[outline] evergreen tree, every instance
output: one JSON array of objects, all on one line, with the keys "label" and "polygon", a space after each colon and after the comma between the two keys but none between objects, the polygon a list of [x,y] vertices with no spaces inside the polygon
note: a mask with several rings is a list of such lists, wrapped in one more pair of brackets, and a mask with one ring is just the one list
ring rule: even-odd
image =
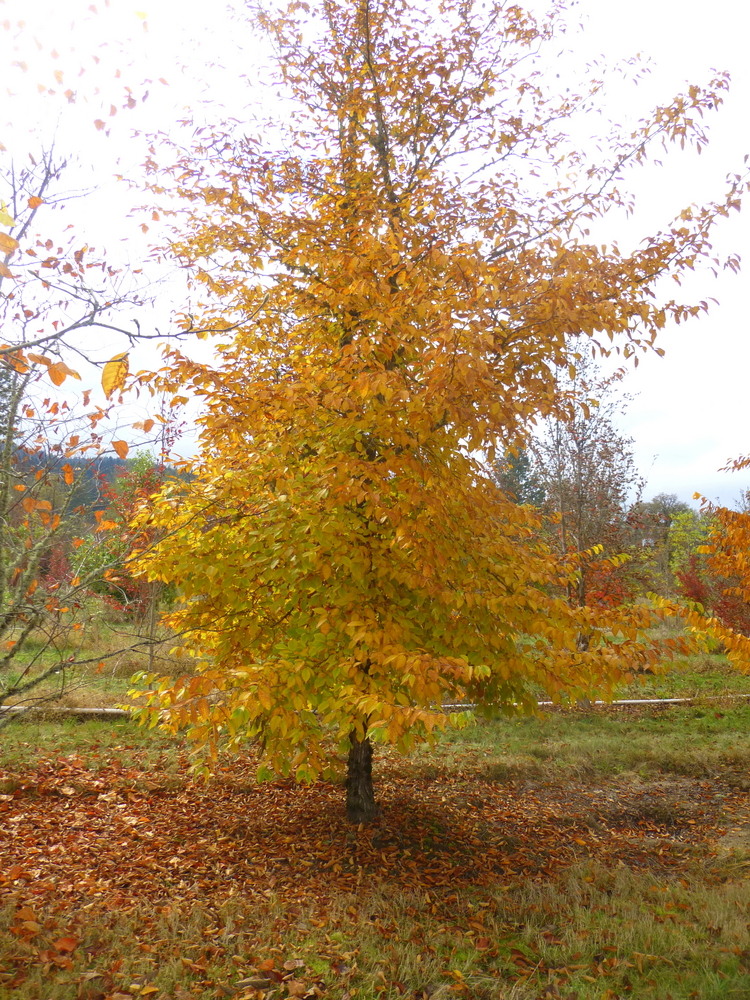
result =
[{"label": "evergreen tree", "polygon": [[503,460],[495,463],[493,477],[495,481],[510,499],[519,504],[541,507],[545,499],[545,491],[540,481],[527,450],[521,449],[516,452],[507,451]]}]

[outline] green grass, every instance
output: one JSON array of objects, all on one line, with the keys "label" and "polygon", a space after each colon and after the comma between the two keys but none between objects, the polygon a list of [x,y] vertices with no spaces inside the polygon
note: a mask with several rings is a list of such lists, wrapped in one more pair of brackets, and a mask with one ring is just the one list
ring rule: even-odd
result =
[{"label": "green grass", "polygon": [[83,758],[83,765],[93,771],[106,766],[116,758],[123,768],[138,769],[145,775],[153,768],[174,773],[187,767],[187,757],[184,739],[171,737],[156,730],[143,729],[128,720],[109,721],[89,720],[82,721],[72,718],[50,720],[40,713],[13,724],[3,731],[2,751],[0,765],[12,776],[0,780],[0,790],[5,790],[2,785],[17,784],[27,772],[47,761],[72,755]]},{"label": "green grass", "polygon": [[445,733],[434,749],[422,746],[404,767],[422,769],[426,776],[472,769],[493,780],[591,781],[631,773],[643,777],[660,773],[696,777],[750,777],[750,704],[710,704],[645,709],[614,708],[547,713],[541,718],[502,719],[470,724],[467,729]]},{"label": "green grass", "polygon": [[[419,773],[427,778],[470,771],[499,782],[513,780],[587,781],[630,773],[646,776],[660,773],[696,777],[715,777],[750,771],[750,704],[708,704],[632,710],[615,708],[546,713],[540,718],[530,717],[471,722],[465,730],[448,730],[433,748],[421,745],[409,760],[394,756],[394,764],[399,770]],[[146,768],[169,750],[175,757],[185,753],[184,741],[166,736],[158,730],[144,730],[127,720],[105,721],[46,718],[41,714],[11,725],[3,733],[2,763],[7,769],[20,771],[53,754],[80,753],[85,755],[94,747],[99,758],[117,750],[118,756]]]},{"label": "green grass", "polygon": [[616,693],[616,698],[717,697],[744,694],[750,695],[750,675],[741,673],[727,661],[724,655],[703,653],[695,655],[677,663],[661,672],[642,676],[631,684],[620,687]]}]

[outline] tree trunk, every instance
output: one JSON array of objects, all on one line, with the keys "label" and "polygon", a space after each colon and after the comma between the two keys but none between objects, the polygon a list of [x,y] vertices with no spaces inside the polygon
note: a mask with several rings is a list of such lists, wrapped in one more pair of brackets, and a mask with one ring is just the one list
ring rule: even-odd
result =
[{"label": "tree trunk", "polygon": [[366,736],[361,742],[353,731],[350,737],[351,747],[348,755],[346,789],[346,811],[348,821],[356,823],[368,823],[375,819],[380,811],[375,801],[372,780],[372,763],[373,749],[370,740]]}]

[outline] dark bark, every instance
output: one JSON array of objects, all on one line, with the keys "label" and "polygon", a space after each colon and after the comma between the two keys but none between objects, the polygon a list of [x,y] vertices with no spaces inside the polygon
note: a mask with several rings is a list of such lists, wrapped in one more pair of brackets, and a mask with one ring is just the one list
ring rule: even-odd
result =
[{"label": "dark bark", "polygon": [[347,820],[356,823],[368,823],[375,819],[380,811],[375,801],[372,780],[372,764],[373,750],[371,742],[366,736],[362,741],[358,739],[355,733],[350,736],[351,746],[347,760],[346,801]]}]

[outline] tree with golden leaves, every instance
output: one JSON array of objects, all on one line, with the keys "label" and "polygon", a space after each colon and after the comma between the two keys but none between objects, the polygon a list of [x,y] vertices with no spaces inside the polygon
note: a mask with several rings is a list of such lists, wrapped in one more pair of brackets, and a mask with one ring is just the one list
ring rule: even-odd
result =
[{"label": "tree with golden leaves", "polygon": [[[710,575],[713,601],[710,607],[704,609],[711,617],[708,622],[695,612],[688,615],[689,622],[699,631],[706,629],[726,647],[729,660],[742,671],[750,673],[750,502],[750,494],[745,490],[739,510],[713,505],[703,498],[703,512],[711,515],[707,541],[696,550],[703,556]],[[750,468],[750,456],[743,456],[730,463],[723,471],[739,471]]]},{"label": "tree with golden leaves", "polygon": [[[324,0],[254,13],[253,26],[272,41],[284,103],[274,124],[206,132],[164,172],[152,156],[153,190],[181,199],[185,219],[170,249],[204,293],[186,321],[224,330],[212,365],[172,351],[154,386],[202,400],[201,447],[188,483],[166,485],[141,519],[162,530],[164,540],[140,559],[148,578],[178,582],[183,602],[170,619],[197,660],[192,677],[151,679],[142,719],[188,729],[209,750],[253,740],[261,751],[260,778],[277,773],[305,781],[338,773],[342,753],[347,756],[347,815],[362,822],[378,814],[371,777],[373,743],[389,743],[403,752],[458,717],[442,706],[468,700],[488,712],[534,711],[540,687],[555,701],[610,694],[618,680],[660,656],[642,631],[652,619],[645,607],[613,611],[572,606],[560,596],[577,572],[577,557],[550,552],[533,511],[513,503],[491,478],[493,458],[525,443],[529,423],[556,410],[555,366],[569,365],[571,338],[615,346],[627,357],[652,343],[665,323],[697,314],[701,307],[653,297],[660,278],[679,275],[710,254],[709,233],[716,216],[737,205],[741,182],[735,178],[723,203],[691,210],[628,253],[587,240],[587,225],[628,201],[621,188],[624,172],[663,145],[706,142],[699,118],[720,103],[728,81],[720,75],[705,89],[694,87],[592,158],[565,134],[569,120],[593,105],[599,87],[562,97],[547,89],[533,55],[558,32],[563,4],[541,20],[513,3]],[[586,649],[576,648],[581,633],[591,636]]]}]

